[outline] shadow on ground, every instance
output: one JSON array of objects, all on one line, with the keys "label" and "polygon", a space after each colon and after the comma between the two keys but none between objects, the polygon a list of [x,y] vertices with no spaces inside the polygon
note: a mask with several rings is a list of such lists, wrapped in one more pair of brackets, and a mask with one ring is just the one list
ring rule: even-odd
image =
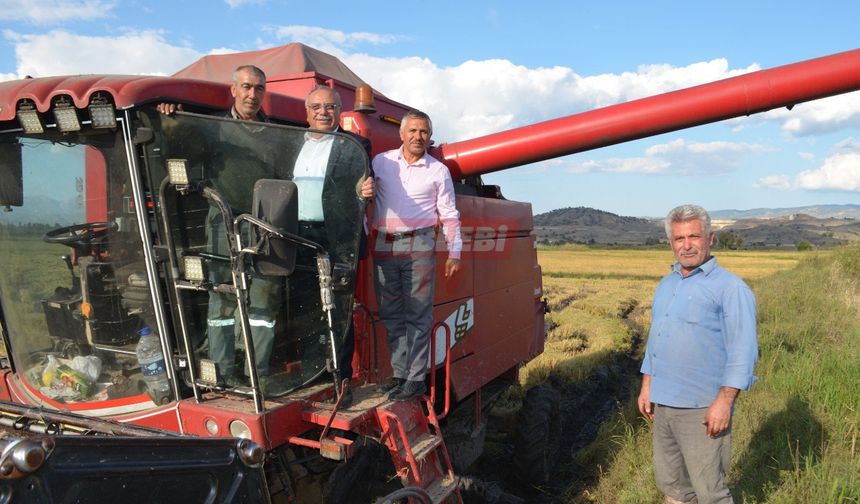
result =
[{"label": "shadow on ground", "polygon": [[778,488],[782,473],[788,472],[801,471],[819,462],[821,457],[821,448],[826,445],[827,435],[821,424],[814,416],[807,402],[796,396],[790,399],[784,409],[771,415],[753,435],[749,446],[739,459],[734,468],[739,476],[735,493],[742,494],[745,500],[765,501],[770,493]]}]

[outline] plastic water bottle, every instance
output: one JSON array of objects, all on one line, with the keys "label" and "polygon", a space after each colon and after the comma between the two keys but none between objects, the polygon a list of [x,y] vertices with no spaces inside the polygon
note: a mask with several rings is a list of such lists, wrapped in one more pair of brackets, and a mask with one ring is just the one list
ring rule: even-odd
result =
[{"label": "plastic water bottle", "polygon": [[171,399],[170,385],[167,376],[163,354],[158,336],[147,326],[138,331],[140,338],[136,350],[139,363],[146,385],[148,394],[154,403],[159,405],[168,403]]}]

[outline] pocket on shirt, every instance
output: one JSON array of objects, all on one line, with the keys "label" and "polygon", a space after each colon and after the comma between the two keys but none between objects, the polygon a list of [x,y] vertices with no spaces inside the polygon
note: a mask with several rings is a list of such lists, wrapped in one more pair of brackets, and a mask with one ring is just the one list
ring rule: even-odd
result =
[{"label": "pocket on shirt", "polygon": [[705,327],[714,330],[720,329],[720,309],[718,304],[704,296],[694,294],[689,296],[685,301],[686,308],[679,314],[679,318],[688,324]]}]

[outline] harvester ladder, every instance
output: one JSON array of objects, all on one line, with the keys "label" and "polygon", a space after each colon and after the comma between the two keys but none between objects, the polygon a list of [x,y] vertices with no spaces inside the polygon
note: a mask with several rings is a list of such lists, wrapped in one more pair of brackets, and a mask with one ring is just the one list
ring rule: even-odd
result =
[{"label": "harvester ladder", "polygon": [[463,503],[458,487],[459,479],[455,476],[434,410],[427,396],[420,399],[401,402],[390,402],[378,407],[379,422],[382,428],[384,441],[389,449],[397,472],[405,486],[416,486],[426,490],[434,503]]}]

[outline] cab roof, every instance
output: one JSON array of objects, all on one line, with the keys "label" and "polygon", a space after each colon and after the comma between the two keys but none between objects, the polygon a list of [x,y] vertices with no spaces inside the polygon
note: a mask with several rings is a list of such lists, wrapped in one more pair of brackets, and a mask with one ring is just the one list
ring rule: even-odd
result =
[{"label": "cab roof", "polygon": [[[32,100],[40,113],[48,112],[55,96],[68,95],[77,108],[86,108],[95,92],[107,92],[111,94],[118,109],[149,103],[174,102],[221,110],[229,108],[233,102],[229,84],[188,78],[120,75],[79,75],[38,78],[27,78],[19,80],[0,82],[0,121],[13,120],[16,116],[17,104],[24,99]],[[305,114],[303,102],[298,99],[274,93],[267,93],[263,103],[263,109],[267,114],[289,120],[302,119]]]}]

